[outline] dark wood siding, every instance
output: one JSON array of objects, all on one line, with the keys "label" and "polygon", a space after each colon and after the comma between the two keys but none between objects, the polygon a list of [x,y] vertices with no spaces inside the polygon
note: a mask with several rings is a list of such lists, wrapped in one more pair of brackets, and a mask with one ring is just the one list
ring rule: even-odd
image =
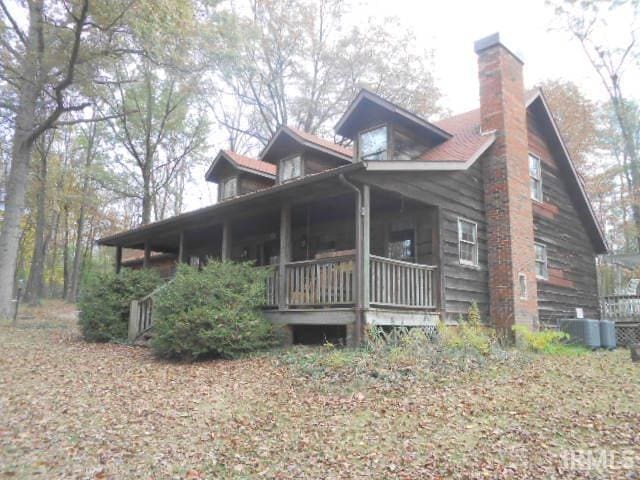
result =
[{"label": "dark wood siding", "polygon": [[307,175],[321,172],[347,163],[347,161],[337,159],[334,157],[310,150],[307,150],[304,154],[303,158],[304,164],[304,175]]},{"label": "dark wood siding", "polygon": [[240,173],[238,180],[238,193],[243,194],[264,189],[269,187],[274,184],[274,180],[269,179],[258,175],[254,175],[246,173]]},{"label": "dark wood siding", "polygon": [[[471,302],[476,301],[484,317],[487,318],[489,301],[488,284],[486,226],[482,166],[483,160],[479,159],[469,170],[462,172],[395,172],[375,173],[371,172],[362,174],[362,180],[385,190],[397,192],[426,204],[439,207],[441,224],[440,229],[442,237],[439,242],[442,248],[440,260],[443,271],[443,279],[446,318],[450,320],[456,320],[458,315],[467,313]],[[457,221],[459,217],[475,222],[478,227],[478,267],[462,266],[459,261]],[[421,215],[432,215],[432,211],[426,205]]]},{"label": "dark wood siding", "polygon": [[529,151],[541,158],[544,203],[534,202],[533,209],[534,217],[535,241],[547,246],[549,279],[537,281],[539,312],[541,322],[549,323],[564,317],[576,317],[576,307],[582,307],[587,318],[599,318],[599,307],[594,249],[580,216],[573,203],[564,179],[568,173],[560,167],[557,155],[545,139],[548,134],[540,120],[530,113],[528,117]]}]

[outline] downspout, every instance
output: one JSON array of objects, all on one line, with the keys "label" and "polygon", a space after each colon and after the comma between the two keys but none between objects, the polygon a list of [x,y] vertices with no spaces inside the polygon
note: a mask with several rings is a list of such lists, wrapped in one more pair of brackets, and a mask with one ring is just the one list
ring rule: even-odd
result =
[{"label": "downspout", "polygon": [[339,181],[347,187],[356,193],[356,283],[356,292],[357,294],[355,311],[356,315],[356,320],[354,336],[354,344],[359,346],[362,339],[362,330],[364,319],[362,279],[363,266],[362,261],[362,237],[363,233],[362,222],[362,192],[356,185],[352,183],[341,173],[338,177]]}]

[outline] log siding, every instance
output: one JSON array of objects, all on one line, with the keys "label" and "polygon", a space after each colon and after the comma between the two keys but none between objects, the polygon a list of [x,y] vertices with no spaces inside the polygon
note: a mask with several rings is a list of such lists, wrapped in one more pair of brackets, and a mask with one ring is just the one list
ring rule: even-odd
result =
[{"label": "log siding", "polygon": [[569,173],[560,168],[557,155],[550,143],[543,124],[533,113],[528,114],[528,134],[530,151],[541,158],[543,193],[543,203],[533,202],[534,226],[535,241],[547,246],[549,279],[537,279],[539,316],[541,323],[555,323],[560,317],[575,317],[577,307],[583,308],[586,318],[600,318],[595,259],[596,253],[588,234],[569,194],[566,182],[562,178]]},{"label": "log siding", "polygon": [[[441,287],[444,291],[444,318],[448,321],[456,321],[460,315],[466,315],[472,302],[476,302],[484,318],[488,318],[489,295],[487,261],[487,237],[482,166],[484,161],[482,157],[466,171],[452,172],[372,172],[361,175],[361,180],[381,189],[396,192],[425,204],[419,215],[430,215],[431,206],[439,207],[440,222],[439,231],[441,238],[437,241],[442,252],[433,254],[438,261],[442,270]],[[464,218],[477,223],[478,251],[478,266],[462,265],[459,260],[458,233],[458,217]]]}]

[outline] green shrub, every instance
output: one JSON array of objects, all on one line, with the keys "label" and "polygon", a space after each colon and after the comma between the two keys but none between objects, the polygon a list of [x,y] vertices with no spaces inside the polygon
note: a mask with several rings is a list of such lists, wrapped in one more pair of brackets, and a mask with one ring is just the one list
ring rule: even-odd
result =
[{"label": "green shrub", "polygon": [[139,299],[149,294],[163,282],[155,270],[149,269],[138,270],[124,269],[119,275],[114,272],[87,275],[82,286],[79,301],[79,307],[82,313],[79,323],[83,335],[86,340],[99,342],[110,341],[126,341],[128,333],[128,324],[130,304],[132,300]]},{"label": "green shrub", "polygon": [[242,354],[266,348],[273,344],[273,332],[271,323],[263,317],[259,307],[264,304],[266,272],[245,263],[212,261],[200,271],[187,265],[180,265],[173,281],[159,293],[155,303],[156,313],[152,346],[157,355],[168,358],[195,359],[202,357],[234,358]]},{"label": "green shrub", "polygon": [[461,350],[472,350],[484,355],[488,355],[491,351],[496,341],[493,331],[483,325],[477,304],[474,301],[469,308],[468,316],[466,321],[460,316],[457,327],[447,327],[442,320],[438,325],[438,332],[440,340],[445,347]]},{"label": "green shrub", "polygon": [[513,329],[516,335],[516,345],[520,348],[537,353],[559,353],[566,345],[570,337],[567,333],[559,331],[551,330],[532,331],[529,327],[522,325],[514,325]]}]

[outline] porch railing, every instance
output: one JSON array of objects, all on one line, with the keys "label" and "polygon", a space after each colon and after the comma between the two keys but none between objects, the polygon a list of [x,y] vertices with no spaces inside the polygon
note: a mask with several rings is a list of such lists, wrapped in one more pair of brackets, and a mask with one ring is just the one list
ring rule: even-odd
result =
[{"label": "porch railing", "polygon": [[[285,267],[286,306],[295,307],[349,306],[356,304],[355,263],[355,255],[287,263]],[[435,267],[370,255],[370,304],[374,306],[383,306],[427,309],[436,307]],[[167,282],[145,297],[131,302],[129,324],[129,340],[134,341],[153,326],[154,318],[154,301],[157,294],[166,286]],[[260,267],[269,270],[266,278],[265,307],[272,308],[279,306],[279,270],[276,266]]]},{"label": "porch railing", "polygon": [[350,256],[294,262],[288,263],[286,267],[286,299],[288,305],[297,307],[302,306],[346,305],[355,303],[355,258]]},{"label": "porch railing", "polygon": [[172,281],[170,280],[162,285],[146,296],[138,300],[133,300],[130,305],[130,310],[128,330],[128,338],[131,342],[135,341],[138,337],[151,328],[153,324],[154,300],[156,295]]},{"label": "porch railing", "polygon": [[265,283],[265,302],[264,307],[268,307],[270,308],[277,307],[279,299],[279,271],[277,266],[269,265],[271,266],[256,267],[268,271],[266,278]]},{"label": "porch railing", "polygon": [[374,305],[401,307],[428,308],[436,308],[436,291],[434,281],[434,271],[436,267],[427,265],[418,264],[371,255],[370,280],[370,303]]}]

